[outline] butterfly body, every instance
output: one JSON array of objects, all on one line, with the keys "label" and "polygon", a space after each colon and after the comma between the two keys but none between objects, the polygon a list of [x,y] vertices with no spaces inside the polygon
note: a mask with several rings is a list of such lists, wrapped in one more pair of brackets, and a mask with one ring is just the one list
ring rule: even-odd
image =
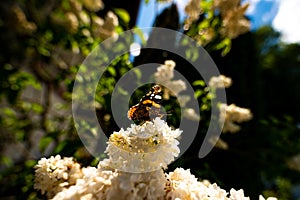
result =
[{"label": "butterfly body", "polygon": [[162,97],[162,90],[161,86],[157,85],[154,85],[146,95],[142,97],[139,103],[135,105],[130,108],[127,114],[128,118],[134,121],[141,123],[143,123],[152,119],[156,117],[160,117],[160,113]]}]

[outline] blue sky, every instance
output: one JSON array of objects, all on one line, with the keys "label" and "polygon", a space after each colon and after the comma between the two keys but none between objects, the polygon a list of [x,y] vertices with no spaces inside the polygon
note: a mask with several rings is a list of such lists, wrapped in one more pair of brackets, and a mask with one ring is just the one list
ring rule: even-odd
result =
[{"label": "blue sky", "polygon": [[[294,42],[300,43],[300,0],[242,0],[242,4],[247,2],[251,4],[247,11],[246,15],[250,18],[251,22],[251,29],[254,30],[258,28],[263,25],[272,25],[274,28],[282,33],[282,41],[289,43]],[[155,16],[159,13],[166,7],[170,5],[170,3],[163,3],[155,4],[155,0],[150,0],[148,4],[144,4],[144,0],[142,2],[137,23],[138,27],[152,27]],[[179,10],[181,20],[185,19],[184,18],[184,7],[189,0],[175,0]]]},{"label": "blue sky", "polygon": [[277,1],[273,0],[248,0],[246,1],[246,0],[242,3],[247,2],[250,3],[250,7],[248,9],[246,15],[250,18],[251,22],[252,29],[256,29],[263,25],[272,25],[273,20],[277,14],[278,12],[279,4]]}]

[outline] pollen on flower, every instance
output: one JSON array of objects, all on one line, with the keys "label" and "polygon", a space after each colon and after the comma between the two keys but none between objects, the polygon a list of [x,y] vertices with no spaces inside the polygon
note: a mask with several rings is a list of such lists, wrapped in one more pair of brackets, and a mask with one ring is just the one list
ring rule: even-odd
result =
[{"label": "pollen on flower", "polygon": [[180,151],[178,146],[179,142],[176,138],[180,136],[181,132],[179,129],[173,130],[168,126],[166,122],[157,117],[153,121],[138,125],[132,124],[130,128],[122,129],[118,132],[114,132],[110,137],[106,151],[109,156],[111,166],[122,171],[137,172],[152,171],[161,168],[166,168],[169,163],[173,161]]},{"label": "pollen on flower", "polygon": [[[139,199],[156,199],[165,200],[163,199],[174,200],[182,199],[189,200],[199,200],[203,199],[212,200],[249,200],[249,197],[245,197],[243,189],[237,190],[231,189],[229,193],[222,189],[215,183],[211,183],[207,180],[200,181],[191,173],[189,169],[178,168],[168,173],[164,173],[161,168],[152,172],[137,173],[123,172],[109,167],[111,160],[107,159],[99,163],[98,167],[85,167],[81,168],[76,162],[76,174],[80,174],[71,183],[69,178],[63,185],[58,182],[49,182],[48,187],[45,181],[47,176],[59,168],[60,170],[66,166],[74,165],[72,158],[62,158],[58,155],[48,159],[42,158],[36,166],[36,172],[35,187],[44,180],[44,192],[47,191],[47,197],[54,200],[91,199],[99,200],[110,199],[122,200]],[[270,197],[266,200],[276,200],[276,197]],[[259,200],[265,200],[264,196],[260,195]],[[56,186],[60,186],[59,190],[54,190]],[[35,188],[41,190],[41,186]],[[51,191],[51,196],[49,195]]]}]

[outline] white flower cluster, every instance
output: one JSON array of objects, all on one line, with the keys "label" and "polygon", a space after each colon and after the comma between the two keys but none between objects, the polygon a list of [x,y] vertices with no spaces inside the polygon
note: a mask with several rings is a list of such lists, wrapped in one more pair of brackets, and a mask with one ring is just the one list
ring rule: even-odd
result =
[{"label": "white flower cluster", "polygon": [[77,179],[83,176],[82,172],[78,163],[74,162],[73,158],[63,158],[62,160],[60,155],[52,156],[48,159],[42,158],[35,167],[35,181],[34,188],[40,190],[43,195],[46,191],[49,198],[53,196],[60,191],[65,187],[75,184]]},{"label": "white flower cluster", "polygon": [[218,75],[220,76],[214,76],[210,79],[208,85],[210,86],[208,87],[215,88],[227,88],[231,86],[232,84],[232,79],[223,75]]},{"label": "white flower cluster", "polygon": [[249,4],[245,4],[245,5],[228,10],[223,18],[223,29],[221,30],[221,34],[230,38],[235,38],[241,34],[248,32],[250,29],[250,21],[245,18],[245,16],[244,16],[246,11],[249,6]]},{"label": "white flower cluster", "polygon": [[261,195],[259,195],[259,200],[277,200],[277,198],[275,197],[269,197],[266,199]]},{"label": "white flower cluster", "polygon": [[[178,168],[166,175],[167,182],[165,187],[166,192],[165,199],[172,200],[203,200],[201,199],[210,200],[250,200],[250,197],[245,197],[243,189],[237,190],[232,188],[229,193],[219,187],[216,183],[212,184],[207,180],[198,181],[196,177],[190,173],[190,170],[185,170],[181,168]],[[273,197],[268,197],[267,200],[277,200],[277,198]],[[266,200],[261,194],[258,200]]]},{"label": "white flower cluster", "polygon": [[174,69],[176,65],[176,63],[172,60],[166,60],[165,63],[157,68],[157,72],[154,75],[155,81],[163,86],[164,86],[164,99],[168,100],[171,96],[177,97],[177,99],[180,105],[183,110],[183,116],[187,118],[188,119],[198,121],[200,120],[200,116],[194,109],[190,108],[186,108],[185,106],[190,99],[190,96],[184,95],[180,95],[179,93],[187,89],[185,82],[179,79],[180,80],[173,80],[174,76]]},{"label": "white flower cluster", "polygon": [[[153,157],[145,157],[150,160],[148,163],[154,162],[157,166],[156,170],[142,173],[131,172],[125,172],[114,168],[114,164],[119,162],[114,159],[122,159],[122,152],[111,152],[112,148],[107,148],[108,154],[115,153],[121,156],[111,156],[103,161],[99,162],[98,167],[82,167],[71,158],[62,158],[58,155],[48,159],[42,158],[35,167],[35,182],[34,187],[53,200],[139,200],[141,199],[150,200],[154,199],[159,200],[200,200],[204,199],[211,200],[248,200],[249,198],[245,197],[243,189],[239,190],[231,189],[229,193],[219,187],[216,183],[212,184],[208,180],[199,181],[191,174],[189,170],[178,168],[168,174],[163,172],[162,164],[155,156],[167,159],[162,162],[170,163],[169,155],[178,155],[177,146],[174,138],[182,133],[178,130],[172,131],[161,119],[157,118],[153,121],[139,126],[134,125],[125,131],[123,130],[112,135],[108,147],[116,146],[121,149],[124,144],[124,150],[134,152],[145,152],[153,150],[158,150]],[[152,148],[162,143],[162,148]],[[258,200],[264,200],[264,196],[260,196]],[[277,200],[272,197],[267,200]],[[138,155],[133,153],[132,157]],[[137,159],[144,159],[138,156]]]},{"label": "white flower cluster", "polygon": [[15,27],[17,32],[21,34],[31,34],[35,32],[37,28],[36,24],[33,22],[28,21],[26,16],[22,9],[17,5],[13,5],[11,8],[12,14],[12,21],[14,21]]},{"label": "white flower cluster", "polygon": [[[136,199],[162,199],[165,193],[164,188],[166,180],[162,168],[156,171],[145,173],[128,173],[104,168],[99,164],[97,168],[93,167],[80,168],[79,164],[74,162],[72,158],[61,158],[58,154],[56,157],[52,157],[48,159],[42,158],[36,166],[35,177],[35,189],[41,190],[42,194],[46,193],[49,199],[58,200],[102,200],[106,199],[108,200],[129,199],[127,200]],[[73,170],[74,165],[76,169],[72,174],[74,178],[68,179],[68,174],[67,170]]]},{"label": "white flower cluster", "polygon": [[156,200],[163,199],[165,192],[164,188],[166,180],[162,169],[158,169],[160,170],[144,173],[130,173],[118,172],[118,176],[114,177],[111,181],[111,186],[107,192],[106,200],[131,200],[154,199]]},{"label": "white flower cluster", "polygon": [[219,118],[222,123],[224,120],[224,126],[222,132],[228,132],[235,133],[239,131],[240,130],[240,126],[237,124],[236,123],[244,122],[249,120],[252,119],[252,114],[250,110],[248,109],[239,107],[234,104],[229,105],[225,104],[220,104],[220,116]]},{"label": "white flower cluster", "polygon": [[69,0],[70,9],[66,11],[65,15],[62,17],[60,9],[63,9],[58,7],[54,12],[50,14],[50,16],[52,23],[62,26],[70,33],[76,33],[79,29],[80,26],[91,27],[91,31],[88,29],[82,29],[83,36],[89,37],[93,36],[95,38],[100,38],[104,40],[110,37],[117,38],[117,34],[115,30],[119,23],[117,17],[114,13],[110,11],[106,14],[105,19],[103,19],[94,14],[90,14],[89,12],[96,12],[104,8],[104,3],[100,0],[85,0],[81,1],[77,0]]},{"label": "white flower cluster", "polygon": [[56,194],[55,195],[52,199],[55,200],[82,200],[103,199],[107,199],[108,193],[109,188],[112,186],[112,179],[119,175],[115,172],[109,170],[103,171],[94,167],[86,167],[88,168],[83,168],[81,169],[82,175],[82,177],[77,179],[75,184],[68,187],[63,188],[63,190]]},{"label": "white flower cluster", "polygon": [[168,126],[166,122],[157,117],[153,121],[145,123],[141,125],[131,125],[131,127],[126,130],[121,129],[119,132],[115,132],[110,136],[106,152],[109,156],[110,167],[123,171],[136,173],[154,171],[160,168],[165,168],[178,156],[180,151],[178,147],[179,143],[177,139],[181,134],[180,129],[173,130]]},{"label": "white flower cluster", "polygon": [[177,168],[174,172],[170,172],[170,173],[166,175],[168,181],[167,183],[166,190],[167,194],[166,195],[166,199],[173,200],[177,200],[181,199],[188,200],[201,200],[199,199],[216,200],[220,199],[225,200],[249,200],[249,197],[245,197],[242,189],[237,191],[231,188],[229,198],[227,192],[219,187],[216,183],[212,184],[206,180],[202,181],[198,181],[196,177],[190,173],[190,170],[185,170],[181,168]]},{"label": "white flower cluster", "polygon": [[200,4],[201,0],[190,0],[186,6],[185,9],[185,13],[187,14],[187,18],[184,25],[184,29],[187,30],[188,30],[191,24],[199,18],[199,16],[202,12],[202,10]]},{"label": "white flower cluster", "polygon": [[300,154],[298,154],[292,157],[287,160],[287,164],[289,167],[289,168],[297,171],[300,172]]},{"label": "white flower cluster", "polygon": [[119,24],[117,16],[113,13],[114,12],[109,11],[106,16],[104,21],[102,18],[95,16],[92,18],[93,28],[92,26],[93,34],[95,37],[99,37],[104,40],[110,37],[116,38],[117,40],[117,34],[115,31],[115,29],[118,25]]},{"label": "white flower cluster", "polygon": [[[82,2],[83,6],[89,10],[89,11],[96,12],[104,8],[104,4],[103,4],[102,0],[83,0]],[[77,1],[75,0],[70,0],[73,1]]]},{"label": "white flower cluster", "polygon": [[[200,200],[204,199],[211,200],[249,200],[249,198],[244,196],[243,189],[239,190],[231,189],[229,193],[219,187],[216,183],[212,184],[207,180],[199,181],[191,174],[189,170],[178,168],[168,174],[164,174],[162,169],[145,173],[127,173],[116,170],[103,168],[101,164],[97,167],[92,167],[80,168],[78,163],[74,163],[72,158],[62,158],[59,155],[48,159],[42,158],[36,166],[35,184],[35,188],[42,191],[42,193],[47,193],[47,197],[56,200],[134,200],[138,199],[177,200],[181,199],[188,200]],[[46,185],[45,179],[53,176],[53,168],[61,169],[55,172],[56,176],[62,177],[65,176],[65,170],[60,170],[66,166],[70,167],[71,171],[73,165],[76,165],[76,173],[73,173],[74,179],[66,179],[65,185],[58,182],[49,181]],[[278,200],[274,197],[270,197],[266,200]],[[264,200],[264,197],[260,195],[259,200]]]},{"label": "white flower cluster", "polygon": [[172,80],[174,77],[174,69],[176,65],[176,64],[174,61],[170,60],[166,60],[165,63],[157,68],[157,72],[154,74],[155,80],[158,83],[164,86],[165,87],[164,92],[164,97],[165,99],[169,99],[169,96],[176,96],[182,91],[186,90],[186,83],[181,80]]},{"label": "white flower cluster", "polygon": [[221,14],[221,15],[225,16],[228,11],[234,9],[239,6],[240,2],[240,0],[214,0],[213,3],[214,8],[219,10]]},{"label": "white flower cluster", "polygon": [[240,5],[240,0],[215,0],[214,3],[214,8],[218,10],[219,10],[223,20],[223,27],[221,31],[221,34],[230,38],[235,38],[239,35],[249,31],[250,27],[250,21],[245,18],[244,16],[246,11],[249,6],[249,4],[248,3],[241,6]]},{"label": "white flower cluster", "polygon": [[196,113],[194,109],[190,108],[187,108],[183,110],[183,115],[184,117],[193,121],[199,121],[200,119],[200,118],[199,114]]},{"label": "white flower cluster", "polygon": [[[250,22],[244,16],[249,4],[245,4],[242,6],[240,6],[240,0],[214,0],[211,8],[213,12],[216,10],[220,12],[222,23],[222,28],[220,32],[223,36],[231,38],[235,38],[239,35],[249,31],[250,27]],[[195,22],[203,12],[201,6],[201,0],[190,0],[185,7],[185,11],[187,15],[184,26],[184,30],[188,30],[193,22]],[[205,45],[211,41],[216,35],[215,30],[209,27],[207,27],[200,29],[198,35],[195,36],[195,38],[201,45]]]}]

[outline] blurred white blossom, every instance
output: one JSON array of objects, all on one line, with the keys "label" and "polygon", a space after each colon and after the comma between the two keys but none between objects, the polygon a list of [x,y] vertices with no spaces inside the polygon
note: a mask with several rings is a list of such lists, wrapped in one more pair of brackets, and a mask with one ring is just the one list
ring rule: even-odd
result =
[{"label": "blurred white blossom", "polygon": [[187,95],[179,95],[178,94],[177,99],[181,107],[185,107],[188,101],[190,101],[191,97]]},{"label": "blurred white blossom", "polygon": [[187,118],[188,119],[195,121],[199,121],[200,119],[200,115],[197,113],[196,112],[194,109],[190,108],[185,108],[183,111],[183,116]]},{"label": "blurred white blossom", "polygon": [[155,80],[158,82],[164,83],[173,79],[174,75],[174,69],[176,65],[176,63],[174,61],[170,60],[166,60],[164,64],[157,68],[157,72],[155,74]]},{"label": "blurred white blossom", "polygon": [[209,28],[204,28],[200,30],[199,29],[198,36],[197,34],[194,38],[197,42],[199,45],[204,46],[206,45],[213,40],[213,39],[216,35],[216,32],[214,28],[208,27]]},{"label": "blurred white blossom", "polygon": [[37,28],[36,24],[34,22],[30,22],[28,21],[26,16],[22,9],[17,5],[13,5],[11,8],[12,14],[12,23],[14,23],[14,27],[15,27],[17,32],[21,34],[31,34],[35,32]]},{"label": "blurred white blossom", "polygon": [[78,12],[82,11],[82,3],[78,0],[69,0],[69,3],[71,8],[74,12]]},{"label": "blurred white blossom", "polygon": [[240,0],[214,0],[213,2],[213,6],[214,8],[219,10],[222,15],[225,15],[228,11],[236,9],[239,5],[240,4]]},{"label": "blurred white blossom", "polygon": [[78,163],[74,162],[73,158],[63,158],[62,160],[60,155],[55,155],[57,156],[52,156],[48,159],[42,158],[35,167],[35,181],[34,188],[40,190],[43,195],[47,192],[47,196],[50,198],[67,186],[74,185],[77,179],[83,176],[81,172],[80,166]]},{"label": "blurred white blossom", "polygon": [[214,147],[225,150],[227,150],[229,147],[227,143],[219,137],[217,136],[212,136],[209,138],[209,142],[213,145],[214,145]]},{"label": "blurred white blossom", "polygon": [[77,16],[72,12],[68,12],[66,13],[65,14],[65,23],[63,24],[66,30],[70,32],[71,33],[76,33],[78,29],[79,25],[79,22]]},{"label": "blurred white blossom", "polygon": [[275,197],[269,197],[266,199],[261,195],[259,195],[259,200],[277,200],[277,198]]},{"label": "blurred white blossom", "polygon": [[291,158],[287,160],[287,164],[289,167],[289,168],[300,172],[300,154],[299,154],[297,155],[296,155]]},{"label": "blurred white blossom", "polygon": [[231,86],[232,84],[232,79],[223,75],[218,75],[220,76],[214,76],[210,78],[209,83],[208,82],[209,87],[214,88],[227,88]]},{"label": "blurred white blossom", "polygon": [[238,190],[232,189],[230,191],[230,199],[241,200],[250,200],[250,199],[249,197],[245,197],[244,194],[244,193],[243,189]]},{"label": "blurred white blossom", "polygon": [[250,22],[249,20],[245,18],[245,13],[250,4],[247,3],[243,5],[240,5],[240,0],[216,0],[214,1],[213,2],[213,8],[219,10],[222,17],[222,24],[221,34],[232,39],[233,39],[240,35],[249,31],[250,29]]},{"label": "blurred white blossom", "polygon": [[188,30],[190,26],[193,22],[197,20],[202,12],[202,10],[200,4],[201,0],[190,0],[186,6],[185,8],[185,12],[187,15],[187,19],[185,20],[184,29],[184,30]]},{"label": "blurred white blossom", "polygon": [[96,12],[104,8],[104,5],[102,1],[100,0],[82,0],[83,6],[90,11],[95,12]]},{"label": "blurred white blossom", "polygon": [[164,99],[169,99],[170,96],[176,96],[181,92],[185,90],[186,90],[186,86],[185,82],[179,79],[180,80],[172,80],[174,77],[174,69],[176,65],[176,64],[174,61],[170,60],[166,60],[165,63],[157,68],[157,72],[154,75],[155,81],[163,86],[164,86]]},{"label": "blurred white blossom", "polygon": [[240,130],[240,126],[237,124],[235,123],[239,123],[247,121],[251,119],[252,119],[252,114],[250,110],[248,109],[239,107],[234,104],[229,105],[229,106],[226,104],[220,104],[219,110],[220,108],[220,114],[219,118],[220,122],[224,122],[224,126],[222,132],[228,132],[235,133],[239,131]]},{"label": "blurred white blossom", "polygon": [[246,11],[249,6],[249,4],[244,4],[244,5],[235,9],[227,11],[224,17],[223,18],[223,26],[221,32],[221,34],[232,39],[235,38],[240,35],[249,31],[250,29],[250,21],[244,17]]},{"label": "blurred white blossom", "polygon": [[198,121],[200,120],[200,116],[194,109],[190,108],[186,108],[186,105],[188,101],[190,101],[191,97],[187,95],[183,95],[179,94],[181,92],[187,89],[185,82],[180,79],[176,80],[173,80],[174,76],[174,71],[176,64],[173,60],[166,60],[164,64],[158,67],[156,73],[154,74],[155,80],[155,81],[163,86],[164,86],[164,91],[163,96],[165,100],[167,100],[172,96],[177,97],[177,99],[182,109],[183,118],[184,117],[191,120]]},{"label": "blurred white blossom", "polygon": [[109,11],[106,16],[104,21],[102,18],[95,16],[92,19],[92,21],[93,25],[92,30],[95,37],[99,37],[104,40],[111,37],[116,38],[117,38],[118,34],[116,33],[115,28],[119,25],[118,18],[113,12]]}]

